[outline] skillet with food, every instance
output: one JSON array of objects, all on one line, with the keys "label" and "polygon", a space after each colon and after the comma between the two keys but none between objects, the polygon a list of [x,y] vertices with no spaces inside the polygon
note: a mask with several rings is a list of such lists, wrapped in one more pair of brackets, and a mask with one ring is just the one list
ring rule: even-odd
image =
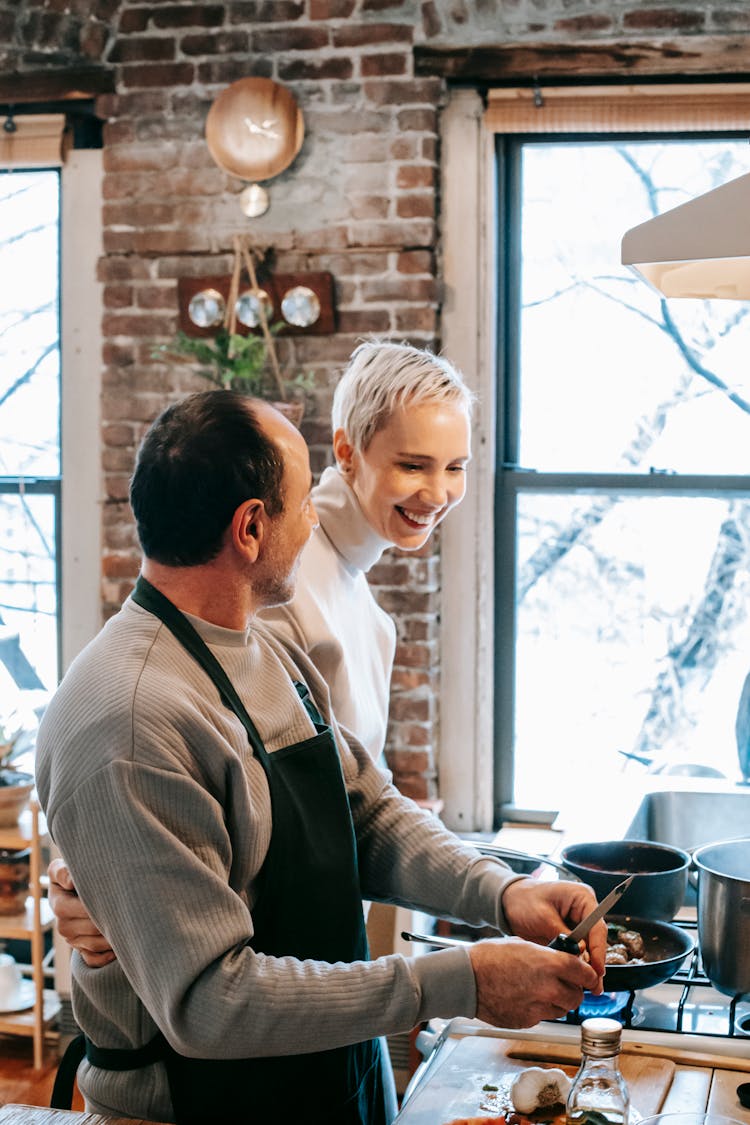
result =
[{"label": "skillet with food", "polygon": [[631,934],[641,935],[642,945],[626,937],[625,952],[632,957],[621,964],[607,963],[603,986],[605,991],[628,991],[641,989],[664,982],[676,973],[694,949],[694,941],[688,932],[678,926],[665,922],[626,915],[608,915],[606,919],[608,927],[608,941],[610,945],[623,944],[616,939]]}]

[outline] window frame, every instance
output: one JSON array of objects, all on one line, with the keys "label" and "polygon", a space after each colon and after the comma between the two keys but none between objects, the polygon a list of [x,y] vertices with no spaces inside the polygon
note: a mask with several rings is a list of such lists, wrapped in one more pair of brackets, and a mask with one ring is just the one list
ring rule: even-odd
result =
[{"label": "window frame", "polygon": [[554,810],[520,808],[514,803],[515,661],[517,635],[516,580],[518,498],[525,492],[603,495],[617,493],[745,498],[750,497],[750,476],[685,474],[543,471],[520,463],[520,411],[522,372],[520,359],[521,301],[521,269],[522,169],[524,145],[539,144],[611,143],[643,140],[706,139],[744,140],[746,135],[736,130],[690,131],[682,129],[676,132],[529,133],[498,134],[494,140],[497,165],[499,262],[505,263],[499,286],[508,295],[503,303],[497,376],[502,385],[503,416],[498,418],[496,540],[496,557],[504,562],[498,569],[495,608],[496,651],[494,808],[493,827],[508,821],[546,820],[546,813]]},{"label": "window frame", "polygon": [[[441,734],[437,759],[445,822],[461,832],[492,832],[511,812],[507,798],[512,791],[513,683],[512,666],[515,638],[506,614],[515,600],[514,546],[506,538],[515,521],[515,489],[538,488],[542,473],[525,474],[517,463],[513,421],[518,415],[517,389],[507,373],[517,367],[518,333],[508,332],[514,317],[517,325],[519,293],[502,282],[509,272],[519,278],[519,241],[500,237],[507,230],[506,217],[519,189],[517,170],[497,162],[497,116],[492,114],[493,98],[467,88],[456,88],[442,117],[442,228],[446,298],[442,320],[443,348],[462,369],[483,403],[474,424],[475,457],[465,503],[445,522],[441,542],[443,604],[441,622]],[[667,111],[685,114],[684,126],[664,128],[661,120],[643,129],[592,129],[604,135],[644,135],[747,136],[739,122],[750,103],[749,85],[725,83],[712,86],[712,120],[690,128],[689,106],[701,105],[699,83],[680,86],[653,84],[644,95],[649,111],[664,89],[675,95]],[[631,112],[633,88],[622,98],[622,87],[579,87],[574,91],[579,100],[588,98],[592,125],[601,117],[612,121],[612,101]],[[748,489],[748,478],[677,478],[673,487],[680,488]],[[642,491],[666,484],[642,476],[607,474],[598,484]],[[541,122],[532,139],[592,138],[591,132],[541,129]],[[573,474],[547,474],[546,486],[557,488]],[[517,810],[525,821],[545,822],[543,812]],[[536,91],[515,91],[527,111]],[[548,108],[554,105],[554,90],[541,91]],[[513,100],[506,90],[501,100],[510,107]],[[563,96],[572,100],[570,87]]]},{"label": "window frame", "polygon": [[54,529],[57,600],[57,673],[60,678],[78,651],[94,636],[100,625],[100,575],[101,541],[100,516],[101,476],[99,404],[102,300],[96,265],[102,249],[101,204],[102,159],[100,150],[71,151],[65,163],[56,165],[20,162],[12,167],[19,171],[59,171],[59,271],[58,336],[60,355],[60,463],[58,476],[25,478],[15,475],[0,478],[0,493],[8,495],[47,495],[53,498],[55,509]]}]

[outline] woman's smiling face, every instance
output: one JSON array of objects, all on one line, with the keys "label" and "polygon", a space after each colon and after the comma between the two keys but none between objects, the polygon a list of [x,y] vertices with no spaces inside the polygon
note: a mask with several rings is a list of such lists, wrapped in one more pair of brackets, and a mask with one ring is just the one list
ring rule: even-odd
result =
[{"label": "woman's smiling face", "polygon": [[424,401],[400,406],[391,415],[387,423],[375,434],[366,450],[357,452],[348,443],[341,429],[333,436],[336,457],[370,525],[384,539],[404,550],[415,550],[425,543],[436,526],[465,495],[466,470],[470,457],[471,426],[466,406],[459,402]]}]

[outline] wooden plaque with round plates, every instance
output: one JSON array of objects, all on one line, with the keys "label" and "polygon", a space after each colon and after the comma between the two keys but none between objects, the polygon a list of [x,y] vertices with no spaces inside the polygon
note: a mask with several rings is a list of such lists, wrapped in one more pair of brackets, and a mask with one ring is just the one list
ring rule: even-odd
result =
[{"label": "wooden plaque with round plates", "polygon": [[247,181],[267,180],[283,171],[292,163],[302,144],[304,136],[304,125],[301,112],[293,95],[287,88],[271,79],[248,77],[232,83],[214,101],[207,116],[205,134],[211,156],[222,170]]}]

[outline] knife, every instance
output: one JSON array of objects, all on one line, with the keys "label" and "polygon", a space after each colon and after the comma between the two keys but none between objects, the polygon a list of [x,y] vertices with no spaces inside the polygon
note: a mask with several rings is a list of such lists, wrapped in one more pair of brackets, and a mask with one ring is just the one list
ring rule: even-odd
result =
[{"label": "knife", "polygon": [[[570,934],[559,934],[549,945],[550,949],[572,953],[575,957],[580,955],[579,943],[588,933],[594,924],[609,911],[612,906],[618,901],[630,885],[635,876],[632,874],[611,891],[578,925]],[[440,948],[466,947],[473,944],[473,940],[401,931],[401,936],[403,940],[428,944]]]},{"label": "knife", "polygon": [[579,956],[580,954],[579,942],[586,937],[595,923],[607,913],[626,891],[636,875],[632,874],[614,888],[569,934],[560,934],[549,944],[549,948]]}]

